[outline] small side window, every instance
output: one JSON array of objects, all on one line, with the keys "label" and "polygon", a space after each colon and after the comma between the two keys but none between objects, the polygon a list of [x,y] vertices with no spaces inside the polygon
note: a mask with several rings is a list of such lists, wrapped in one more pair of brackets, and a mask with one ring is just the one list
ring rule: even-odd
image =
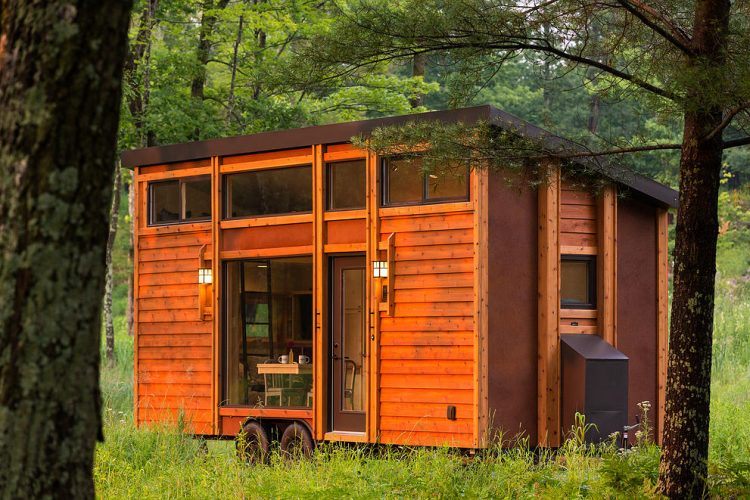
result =
[{"label": "small side window", "polygon": [[149,184],[149,225],[159,225],[210,220],[211,216],[211,180],[209,176],[201,176],[192,178],[153,182]]},{"label": "small side window", "polygon": [[561,307],[569,309],[596,309],[596,257],[592,255],[561,255],[560,295],[561,299]]}]

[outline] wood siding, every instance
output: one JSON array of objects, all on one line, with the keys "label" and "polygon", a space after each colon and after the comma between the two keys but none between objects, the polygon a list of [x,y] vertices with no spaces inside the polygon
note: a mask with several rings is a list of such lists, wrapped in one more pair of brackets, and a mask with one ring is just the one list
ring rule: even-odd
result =
[{"label": "wood siding", "polygon": [[[418,215],[388,215],[389,209],[380,209],[380,241],[385,243],[391,234],[395,233],[395,246],[393,291],[394,309],[392,317],[385,311],[380,311],[379,372],[379,438],[382,443],[437,445],[471,447],[474,440],[475,400],[474,276],[473,211],[464,211]],[[456,406],[456,420],[446,419],[448,405]]]},{"label": "wood siding", "polygon": [[138,354],[136,399],[138,424],[169,421],[174,422],[182,415],[189,431],[199,434],[212,434],[213,418],[212,391],[212,321],[200,320],[198,305],[198,255],[202,245],[209,245],[205,255],[211,256],[211,232],[209,223],[203,230],[171,234],[150,234],[149,228],[141,229],[138,240],[137,350]]},{"label": "wood siding", "polygon": [[[559,234],[560,254],[597,255],[598,251],[599,213],[597,199],[594,194],[583,189],[573,187],[570,183],[562,180],[559,196]],[[589,334],[598,333],[597,311],[560,308],[560,334],[582,333]]]}]

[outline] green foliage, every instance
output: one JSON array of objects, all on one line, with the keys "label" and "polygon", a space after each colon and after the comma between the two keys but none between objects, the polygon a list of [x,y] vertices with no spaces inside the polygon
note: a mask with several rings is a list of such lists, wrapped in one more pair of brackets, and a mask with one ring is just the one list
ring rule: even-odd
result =
[{"label": "green foliage", "polygon": [[[331,11],[325,3],[308,0],[269,0],[249,2],[214,2],[214,8],[203,12],[204,2],[196,0],[162,0],[157,3],[152,33],[140,59],[136,60],[137,69],[127,81],[121,121],[119,148],[124,149],[142,146],[148,133],[157,145],[218,137],[385,115],[400,114],[412,111],[409,98],[438,90],[439,84],[393,73],[387,64],[372,70],[361,80],[339,79],[300,91],[287,77],[285,69],[298,45],[315,34],[326,30],[331,20]],[[206,36],[210,45],[208,61],[204,66],[198,58],[199,36],[208,16],[216,19]],[[131,30],[131,45],[135,49],[140,42],[137,37],[144,20],[142,13],[147,4],[145,0],[134,7],[134,20]],[[194,98],[191,90],[195,77],[204,74],[203,98]],[[140,98],[144,108],[142,115],[132,114],[130,104]],[[144,122],[141,129],[137,123],[140,118]]]}]

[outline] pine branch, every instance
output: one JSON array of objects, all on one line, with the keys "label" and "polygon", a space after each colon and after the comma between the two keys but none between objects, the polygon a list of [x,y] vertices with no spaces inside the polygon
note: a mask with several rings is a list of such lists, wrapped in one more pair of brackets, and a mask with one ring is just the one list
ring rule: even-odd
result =
[{"label": "pine branch", "polygon": [[[652,30],[657,33],[687,55],[694,57],[695,53],[692,47],[692,40],[668,18],[652,7],[638,0],[617,0],[620,5],[637,18],[645,25]],[[656,22],[649,18],[649,16],[660,20],[669,26],[669,29],[665,28]]]}]

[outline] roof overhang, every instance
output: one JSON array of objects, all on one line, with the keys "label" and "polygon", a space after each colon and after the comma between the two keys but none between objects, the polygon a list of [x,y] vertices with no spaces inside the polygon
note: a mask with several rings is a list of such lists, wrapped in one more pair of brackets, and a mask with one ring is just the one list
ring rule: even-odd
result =
[{"label": "roof overhang", "polygon": [[[404,124],[413,121],[439,121],[445,123],[458,123],[471,124],[483,121],[507,129],[511,129],[526,137],[542,142],[547,150],[580,150],[581,146],[533,125],[515,116],[488,105],[451,110],[431,112],[309,127],[192,142],[124,151],[121,156],[122,165],[129,168],[209,158],[213,156],[226,156],[303,147],[315,144],[329,144],[349,142],[353,136],[366,135],[377,128]],[[669,187],[636,173],[629,169],[619,165],[601,162],[591,157],[582,156],[575,158],[574,162],[599,171],[604,175],[640,193],[664,206],[677,207],[678,193]]]}]

